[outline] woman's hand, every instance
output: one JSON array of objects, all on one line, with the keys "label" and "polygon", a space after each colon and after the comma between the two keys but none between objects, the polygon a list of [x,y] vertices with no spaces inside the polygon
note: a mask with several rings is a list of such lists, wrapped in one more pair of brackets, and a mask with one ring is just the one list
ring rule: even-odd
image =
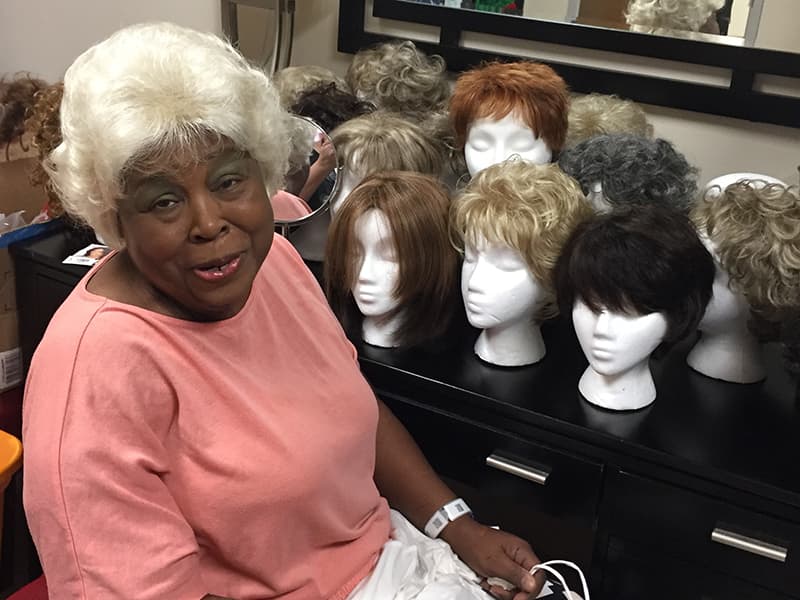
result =
[{"label": "woman's hand", "polygon": [[528,543],[517,536],[482,525],[470,517],[462,517],[448,524],[440,536],[445,540],[462,560],[479,575],[486,578],[498,577],[511,583],[515,588],[508,591],[498,585],[490,585],[484,581],[482,587],[494,597],[504,600],[525,600],[536,598],[545,582],[544,574],[540,572],[535,576],[530,575],[529,570],[540,562]]},{"label": "woman's hand", "polygon": [[314,148],[319,156],[317,161],[320,165],[320,168],[326,173],[331,171],[336,165],[336,156],[334,147],[332,141],[326,137],[314,144]]}]

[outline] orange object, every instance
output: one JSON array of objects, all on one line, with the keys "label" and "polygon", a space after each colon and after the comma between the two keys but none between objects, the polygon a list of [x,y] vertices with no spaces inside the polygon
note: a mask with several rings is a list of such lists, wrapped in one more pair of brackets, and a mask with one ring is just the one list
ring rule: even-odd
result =
[{"label": "orange object", "polygon": [[0,539],[2,539],[2,527],[3,503],[4,493],[12,477],[21,465],[22,451],[22,445],[20,440],[4,431],[0,430]]}]

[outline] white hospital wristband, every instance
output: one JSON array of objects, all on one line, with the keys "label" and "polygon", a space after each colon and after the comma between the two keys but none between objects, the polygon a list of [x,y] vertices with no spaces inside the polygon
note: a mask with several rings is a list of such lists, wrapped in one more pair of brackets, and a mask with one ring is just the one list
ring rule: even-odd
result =
[{"label": "white hospital wristband", "polygon": [[463,499],[456,498],[438,509],[428,521],[424,527],[424,531],[426,535],[432,538],[437,538],[444,528],[451,522],[463,516],[472,514],[471,510]]}]

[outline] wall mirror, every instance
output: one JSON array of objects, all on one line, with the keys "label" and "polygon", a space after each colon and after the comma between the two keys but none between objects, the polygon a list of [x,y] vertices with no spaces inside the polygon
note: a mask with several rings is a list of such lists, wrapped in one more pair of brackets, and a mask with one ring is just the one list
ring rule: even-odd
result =
[{"label": "wall mirror", "polygon": [[[385,33],[382,28],[371,26],[377,21],[405,22],[423,26],[426,34],[413,40],[426,52],[443,55],[451,71],[460,72],[487,60],[533,59],[553,66],[575,92],[617,94],[639,102],[800,128],[800,40],[793,16],[797,0],[724,0],[714,17],[719,34],[696,31],[631,31],[623,16],[630,0],[508,0],[500,6],[500,0],[349,0],[339,4],[339,51],[352,52],[402,35]],[[543,13],[556,7],[559,13]]]},{"label": "wall mirror", "polygon": [[290,145],[289,168],[285,177],[284,187],[275,194],[271,199],[275,223],[281,233],[286,234],[291,226],[302,224],[327,211],[330,200],[335,196],[338,186],[338,170],[335,149],[327,132],[318,124],[310,118],[293,115],[290,136]]}]

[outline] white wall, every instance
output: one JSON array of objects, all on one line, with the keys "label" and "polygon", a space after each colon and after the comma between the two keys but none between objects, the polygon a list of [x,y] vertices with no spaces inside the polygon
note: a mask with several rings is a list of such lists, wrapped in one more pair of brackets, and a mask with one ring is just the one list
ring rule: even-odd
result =
[{"label": "white wall", "polygon": [[798,29],[797,12],[799,4],[797,0],[765,0],[755,46],[760,47],[783,50],[791,52],[800,52],[800,30]]},{"label": "white wall", "polygon": [[121,27],[138,22],[160,20],[171,21],[198,29],[221,32],[220,4],[218,0],[0,0],[0,75],[26,71],[51,82],[59,80],[68,66],[83,51]]},{"label": "white wall", "polygon": [[[798,166],[800,162],[800,129],[759,124],[741,120],[648,105],[644,107],[652,121],[656,134],[673,142],[689,161],[700,169],[700,177],[702,184],[723,173],[745,171],[769,174],[791,183],[798,183]],[[294,50],[292,64],[317,64],[325,66],[341,74],[345,73],[350,57],[336,51],[338,0],[302,0],[297,6]],[[368,17],[368,29],[389,32],[396,28],[412,38],[435,39],[435,32],[428,27],[417,27]],[[608,68],[621,68],[605,55],[602,60]],[[592,52],[595,57],[602,53]]]}]

